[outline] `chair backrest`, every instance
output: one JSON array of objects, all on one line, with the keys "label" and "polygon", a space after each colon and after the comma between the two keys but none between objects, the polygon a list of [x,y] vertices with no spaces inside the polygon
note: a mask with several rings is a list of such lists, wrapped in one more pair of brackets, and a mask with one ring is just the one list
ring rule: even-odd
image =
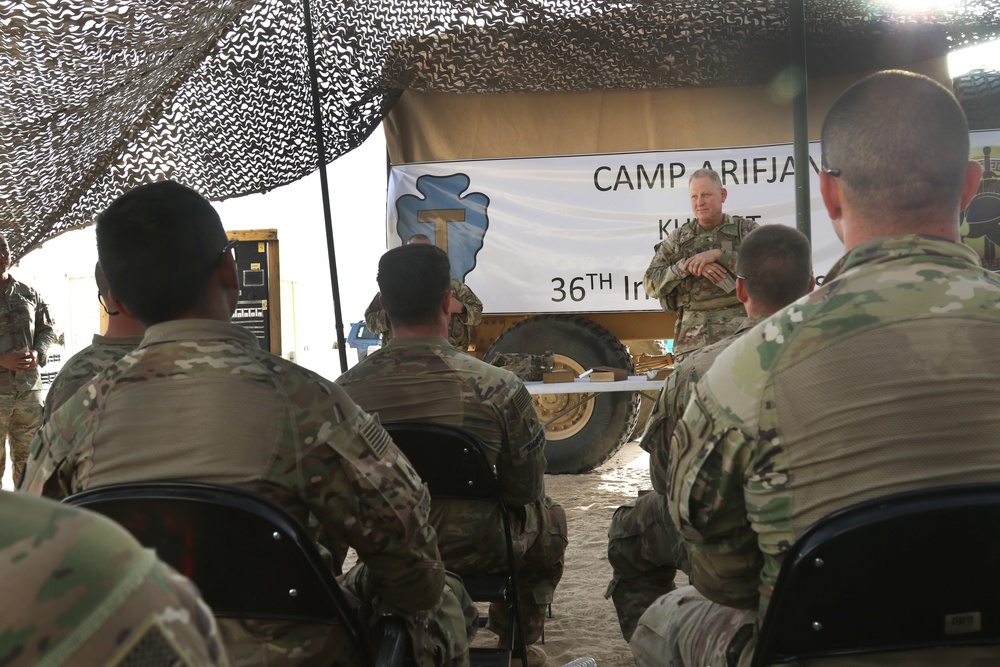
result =
[{"label": "chair backrest", "polygon": [[873,499],[832,513],[804,531],[784,557],[770,604],[762,623],[752,664],[758,666],[805,658],[966,645],[1000,644],[1000,484],[989,483],[936,487]]},{"label": "chair backrest", "polygon": [[373,662],[358,619],[312,540],[298,521],[284,509],[262,497],[233,487],[189,482],[162,482],[152,481],[96,487],[67,497],[64,502],[106,515],[126,528],[144,546],[155,550],[159,558],[195,582],[207,604],[217,617],[282,620],[342,626],[367,665]]},{"label": "chair backrest", "polygon": [[456,427],[428,422],[402,420],[384,422],[384,427],[427,485],[433,499],[463,499],[505,503],[501,494],[497,474],[494,467],[487,459],[481,445],[476,438]]},{"label": "chair backrest", "polygon": [[499,507],[504,532],[507,556],[507,572],[478,577],[462,572],[467,589],[473,600],[508,601],[510,609],[510,622],[516,631],[507,637],[508,645],[502,652],[478,648],[470,650],[472,665],[508,665],[512,654],[518,654],[522,659],[527,655],[523,631],[523,616],[517,591],[517,573],[508,508],[502,493],[497,471],[487,458],[479,441],[473,436],[457,427],[427,422],[401,420],[384,422],[383,426],[428,487],[433,501],[453,499],[492,502]]}]

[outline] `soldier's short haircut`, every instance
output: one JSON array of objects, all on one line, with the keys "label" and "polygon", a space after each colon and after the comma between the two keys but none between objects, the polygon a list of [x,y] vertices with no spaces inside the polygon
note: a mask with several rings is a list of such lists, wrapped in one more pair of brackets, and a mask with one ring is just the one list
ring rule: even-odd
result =
[{"label": "soldier's short haircut", "polygon": [[437,321],[440,305],[445,293],[450,290],[450,264],[447,254],[435,245],[421,244],[410,244],[391,249],[380,257],[377,280],[382,300],[390,321],[395,325],[407,326],[432,324]]},{"label": "soldier's short haircut", "polygon": [[745,237],[740,246],[737,263],[737,273],[744,278],[746,288],[751,298],[759,304],[769,309],[778,310],[808,293],[812,272],[811,251],[809,239],[797,229],[779,224],[767,224],[756,228]]},{"label": "soldier's short haircut", "polygon": [[162,181],[140,186],[122,195],[98,216],[96,230],[99,261],[114,296],[124,303],[135,317],[146,326],[174,319],[199,304],[204,297],[212,272],[222,258],[221,252],[228,240],[218,214],[209,202],[193,189],[172,181]]},{"label": "soldier's short haircut", "polygon": [[935,212],[942,207],[958,210],[969,154],[969,131],[965,114],[951,91],[926,76],[902,71],[884,71],[872,75],[854,84],[835,102],[824,122],[821,139],[825,167],[837,170],[847,198],[874,222],[883,214],[925,214],[930,206]]},{"label": "soldier's short haircut", "polygon": [[711,180],[714,184],[720,188],[722,188],[722,183],[720,175],[715,170],[708,168],[702,168],[693,172],[689,178],[689,184],[695,180],[705,178]]}]

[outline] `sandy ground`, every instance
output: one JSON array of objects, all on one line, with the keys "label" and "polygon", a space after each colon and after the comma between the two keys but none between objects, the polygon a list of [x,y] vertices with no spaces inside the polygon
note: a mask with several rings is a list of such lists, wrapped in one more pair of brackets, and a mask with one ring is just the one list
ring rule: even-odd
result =
[{"label": "sandy ground", "polygon": [[549,656],[549,667],[557,667],[575,658],[586,656],[594,657],[600,667],[629,667],[634,664],[628,646],[621,635],[613,604],[603,597],[612,572],[607,559],[607,530],[612,515],[617,507],[635,497],[638,489],[650,488],[648,472],[648,455],[634,442],[626,445],[610,460],[590,473],[574,475],[546,475],[546,492],[566,509],[568,521],[569,539],[563,578],[556,590],[552,618],[547,620],[544,647]]}]

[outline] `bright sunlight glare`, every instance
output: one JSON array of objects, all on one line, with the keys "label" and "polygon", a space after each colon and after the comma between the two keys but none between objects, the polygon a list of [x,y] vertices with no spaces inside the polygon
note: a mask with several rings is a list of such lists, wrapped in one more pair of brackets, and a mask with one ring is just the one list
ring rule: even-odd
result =
[{"label": "bright sunlight glare", "polygon": [[962,49],[958,49],[950,53],[948,57],[949,73],[952,78],[961,76],[975,69],[1000,70],[1000,39]]}]

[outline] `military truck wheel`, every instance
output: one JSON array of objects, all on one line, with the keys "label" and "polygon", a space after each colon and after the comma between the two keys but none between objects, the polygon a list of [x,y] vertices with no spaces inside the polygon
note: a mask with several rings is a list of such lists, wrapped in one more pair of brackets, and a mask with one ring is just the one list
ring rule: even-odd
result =
[{"label": "military truck wheel", "polygon": [[967,116],[970,130],[985,129],[994,129],[1000,127],[1000,70],[980,70],[971,71],[953,80],[953,90]]},{"label": "military truck wheel", "polygon": [[[548,472],[556,474],[586,472],[607,460],[631,437],[638,413],[639,395],[635,392],[608,392],[599,394],[592,400],[584,400],[589,394],[544,394],[533,396],[533,402],[542,422],[546,423]],[[539,354],[550,351],[554,353],[557,368],[570,368],[578,373],[595,366],[604,365],[628,369],[630,374],[634,372],[631,354],[606,328],[584,318],[570,315],[540,315],[519,322],[502,333],[488,349],[484,358],[488,363],[499,353],[520,353]]]}]

